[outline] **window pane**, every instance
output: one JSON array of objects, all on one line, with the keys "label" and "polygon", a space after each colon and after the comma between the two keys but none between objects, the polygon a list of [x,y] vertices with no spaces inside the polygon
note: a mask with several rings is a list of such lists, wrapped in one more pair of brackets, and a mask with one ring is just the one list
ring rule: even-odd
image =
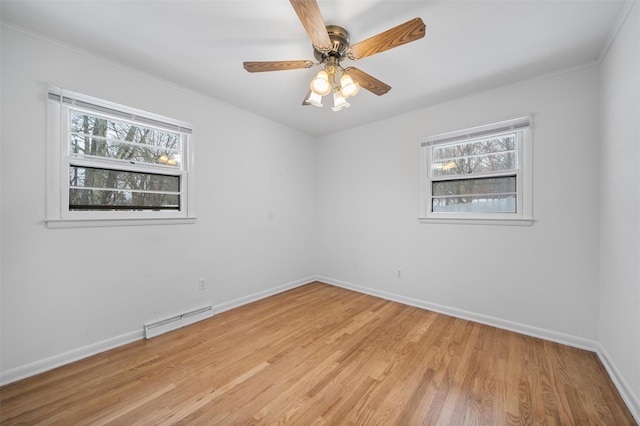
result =
[{"label": "window pane", "polygon": [[496,213],[501,212],[516,213],[516,176],[460,179],[432,182],[432,212],[463,212]]},{"label": "window pane", "polygon": [[180,176],[174,176],[146,173],[94,168],[78,166],[70,166],[69,171],[69,185],[73,187],[107,188],[118,189],[129,189],[142,191],[180,192]]},{"label": "window pane", "polygon": [[180,192],[180,177],[156,174],[93,168],[77,166],[69,166],[69,210],[99,210],[128,209],[179,209]]},{"label": "window pane", "polygon": [[475,173],[482,173],[495,171],[512,170],[517,168],[516,157],[516,152],[505,152],[503,153],[452,159],[441,161],[434,161],[432,164],[432,170],[433,176],[460,175]]},{"label": "window pane", "polygon": [[504,177],[465,179],[459,179],[443,181],[432,181],[432,196],[449,196],[483,194],[491,194],[516,193],[516,176],[506,176]]},{"label": "window pane", "polygon": [[452,197],[442,198],[432,198],[432,212],[466,212],[489,213],[516,213],[516,195],[511,194],[509,195],[497,195],[489,196],[485,195],[479,196]]},{"label": "window pane", "polygon": [[179,210],[179,194],[165,194],[112,190],[101,190],[91,189],[69,188],[69,210]]},{"label": "window pane", "polygon": [[508,170],[513,170],[517,168],[516,143],[516,133],[512,133],[488,138],[471,140],[451,145],[436,146],[432,150],[432,157],[431,170],[433,176],[453,175]]},{"label": "window pane", "polygon": [[180,163],[181,151],[180,137],[178,133],[153,129],[75,111],[70,111],[70,153],[81,156],[96,156],[155,164],[161,164],[178,167]]},{"label": "window pane", "polygon": [[162,164],[177,167],[180,165],[180,156],[178,152],[149,147],[123,143],[96,137],[82,136],[72,133],[70,143],[70,153],[80,156],[96,156],[129,161],[136,163],[143,163]]}]

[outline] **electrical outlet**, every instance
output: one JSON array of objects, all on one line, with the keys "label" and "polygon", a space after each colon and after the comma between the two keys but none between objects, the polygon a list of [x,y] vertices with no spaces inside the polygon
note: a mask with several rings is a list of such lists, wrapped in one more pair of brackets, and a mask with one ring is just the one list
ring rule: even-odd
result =
[{"label": "electrical outlet", "polygon": [[206,278],[200,278],[199,281],[199,290],[205,290],[206,288]]},{"label": "electrical outlet", "polygon": [[402,269],[397,269],[396,272],[396,278],[398,279],[402,279],[403,277],[403,273]]}]

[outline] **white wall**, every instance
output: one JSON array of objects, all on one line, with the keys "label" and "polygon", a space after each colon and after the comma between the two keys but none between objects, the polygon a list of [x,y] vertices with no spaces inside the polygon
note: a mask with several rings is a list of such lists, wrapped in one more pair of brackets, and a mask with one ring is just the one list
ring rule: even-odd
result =
[{"label": "white wall", "polygon": [[[599,75],[597,65],[481,94],[322,138],[318,145],[318,188],[320,270],[328,281],[455,314],[585,346],[592,346],[597,337],[598,295],[598,187]],[[427,136],[516,117],[528,113],[533,113],[534,188],[533,197],[535,223],[532,227],[475,225],[418,224],[420,142]],[[404,279],[394,278],[397,267],[403,269]]]},{"label": "white wall", "polygon": [[[2,34],[1,236],[1,368],[3,382],[109,346],[141,337],[143,323],[209,303],[223,307],[290,285],[297,285],[312,276],[315,205],[315,159],[313,138],[280,125],[91,56],[3,27]],[[47,229],[45,223],[45,85],[50,82],[87,94],[192,123],[195,137],[198,223],[190,225],[72,229]],[[198,278],[207,277],[208,290],[198,291]]]},{"label": "white wall", "polygon": [[640,175],[639,171],[640,153],[640,5],[636,2],[602,64],[602,103],[603,107],[601,155],[602,178],[600,204],[601,209],[600,232],[600,305],[599,338],[607,356],[617,368],[621,384],[631,397],[637,416],[640,416]]}]

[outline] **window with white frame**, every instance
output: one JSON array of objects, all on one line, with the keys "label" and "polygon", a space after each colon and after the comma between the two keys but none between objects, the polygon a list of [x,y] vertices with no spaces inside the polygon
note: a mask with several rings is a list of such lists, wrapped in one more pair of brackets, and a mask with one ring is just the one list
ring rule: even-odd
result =
[{"label": "window with white frame", "polygon": [[190,125],[176,120],[58,88],[48,88],[48,162],[47,223],[49,227],[70,226],[88,226],[175,223],[190,223],[195,219],[194,205],[193,144]]},{"label": "window with white frame", "polygon": [[423,142],[421,206],[420,219],[426,222],[455,222],[532,224],[532,155],[531,118],[527,116],[514,119],[430,137]]}]

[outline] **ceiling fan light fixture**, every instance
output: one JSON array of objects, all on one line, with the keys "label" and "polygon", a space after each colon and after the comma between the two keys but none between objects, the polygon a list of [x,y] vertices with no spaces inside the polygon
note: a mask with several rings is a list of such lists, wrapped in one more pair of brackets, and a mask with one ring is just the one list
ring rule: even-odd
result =
[{"label": "ceiling fan light fixture", "polygon": [[349,107],[350,105],[346,100],[341,94],[339,90],[337,90],[333,92],[334,106],[332,107],[332,111],[336,112]]},{"label": "ceiling fan light fixture", "polygon": [[417,17],[355,44],[351,44],[349,33],[345,28],[335,25],[326,25],[316,0],[289,0],[313,46],[313,53],[318,63],[307,60],[279,61],[243,61],[243,68],[250,73],[302,69],[324,64],[324,69],[318,72],[309,85],[309,92],[301,104],[322,107],[321,98],[334,92],[334,112],[350,106],[346,99],[357,94],[361,85],[366,90],[378,96],[386,94],[392,87],[354,67],[342,68],[340,62],[345,59],[356,60],[377,54],[423,38],[427,29],[421,18]]},{"label": "ceiling fan light fixture", "polygon": [[345,98],[356,95],[358,92],[360,87],[358,83],[354,82],[349,75],[345,73],[341,76],[340,81],[341,91],[341,95]]},{"label": "ceiling fan light fixture", "polygon": [[326,70],[322,70],[317,73],[315,78],[311,81],[310,88],[312,92],[323,97],[331,92],[332,87],[331,83],[329,79],[329,75]]},{"label": "ceiling fan light fixture", "polygon": [[312,105],[316,107],[323,107],[322,100],[322,96],[310,90],[308,95],[306,99],[304,100],[303,104],[308,104]]}]

